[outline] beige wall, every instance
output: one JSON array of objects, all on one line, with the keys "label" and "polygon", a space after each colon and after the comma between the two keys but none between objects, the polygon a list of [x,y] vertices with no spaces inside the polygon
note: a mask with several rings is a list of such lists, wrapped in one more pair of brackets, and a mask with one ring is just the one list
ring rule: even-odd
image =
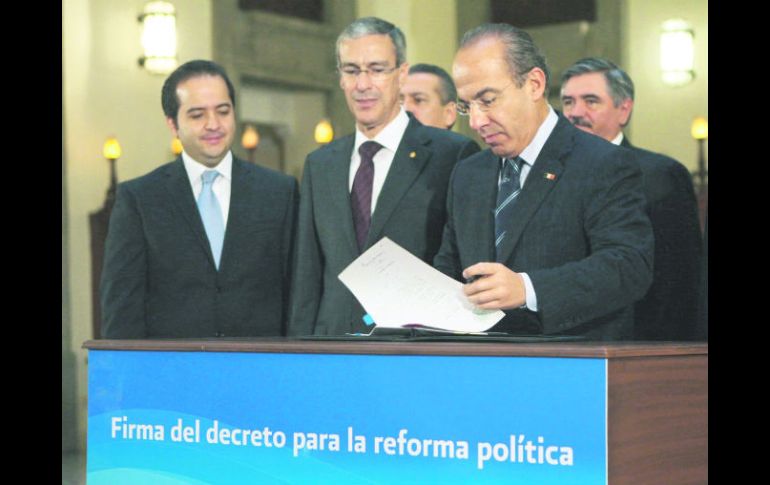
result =
[{"label": "beige wall", "polygon": [[[626,7],[623,17],[624,27],[623,36],[626,67],[635,84],[635,106],[628,132],[633,143],[641,147],[666,154],[676,159],[693,171],[697,165],[697,145],[690,135],[690,129],[693,118],[697,116],[708,116],[708,0],[626,0]],[[695,80],[686,86],[670,87],[663,84],[660,78],[659,59],[659,35],[662,22],[673,17],[684,18],[695,28]]]},{"label": "beige wall", "polygon": [[375,16],[388,20],[398,26],[405,34],[407,41],[407,60],[410,64],[425,63],[435,64],[449,71],[451,70],[451,64],[457,45],[457,25],[456,0],[358,0],[358,17]]},{"label": "beige wall", "polygon": [[[63,0],[63,55],[64,157],[63,175],[66,186],[66,235],[67,265],[69,281],[69,319],[65,318],[63,305],[63,335],[69,335],[69,346],[63,341],[63,367],[65,363],[65,347],[71,351],[65,365],[71,366],[74,404],[63,394],[62,412],[76,410],[70,421],[76,421],[77,436],[66,441],[80,447],[85,444],[86,406],[86,353],[80,348],[83,342],[91,338],[91,289],[88,214],[102,206],[109,183],[109,167],[101,152],[103,141],[110,135],[118,136],[124,154],[117,163],[118,178],[122,181],[142,175],[171,159],[170,142],[171,136],[165,123],[160,104],[160,92],[164,76],[152,75],[138,67],[140,26],[137,17],[145,4],[145,0]],[[211,57],[211,0],[176,0],[179,61]]]}]

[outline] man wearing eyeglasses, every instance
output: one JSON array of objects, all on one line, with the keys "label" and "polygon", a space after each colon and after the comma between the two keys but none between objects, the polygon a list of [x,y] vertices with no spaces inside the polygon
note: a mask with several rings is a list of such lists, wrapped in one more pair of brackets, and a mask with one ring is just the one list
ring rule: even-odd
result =
[{"label": "man wearing eyeglasses", "polygon": [[357,19],[343,31],[337,39],[336,52],[341,87],[356,123],[356,132],[333,142],[309,154],[304,167],[296,243],[296,263],[292,287],[289,335],[337,335],[370,331],[363,320],[365,311],[349,290],[339,281],[338,274],[370,246],[386,236],[430,264],[440,245],[443,225],[446,219],[446,190],[451,171],[458,161],[478,151],[478,145],[468,138],[446,130],[425,126],[402,108],[399,97],[401,88],[408,74],[404,34],[391,23],[375,17]]},{"label": "man wearing eyeglasses", "polygon": [[465,33],[453,63],[453,76],[458,92],[458,113],[469,116],[470,126],[477,131],[490,148],[457,164],[448,189],[448,217],[441,248],[433,264],[447,275],[467,281],[463,289],[469,300],[481,309],[503,309],[506,315],[492,330],[518,334],[580,335],[592,340],[621,340],[631,338],[633,331],[633,302],[642,297],[651,283],[654,243],[644,204],[639,171],[630,152],[579,130],[547,103],[548,71],[545,60],[527,33],[507,24],[485,24]]}]

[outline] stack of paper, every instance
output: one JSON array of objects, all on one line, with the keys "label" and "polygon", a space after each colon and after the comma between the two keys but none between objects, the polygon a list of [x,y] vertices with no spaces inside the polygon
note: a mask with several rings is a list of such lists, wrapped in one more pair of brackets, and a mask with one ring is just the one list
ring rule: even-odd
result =
[{"label": "stack of paper", "polygon": [[462,284],[436,270],[389,239],[383,238],[360,256],[339,275],[339,279],[349,288],[373,319],[376,325],[381,328],[426,327],[455,332],[470,333],[483,332],[495,325],[504,315],[503,311],[478,309],[472,305],[462,291]]}]

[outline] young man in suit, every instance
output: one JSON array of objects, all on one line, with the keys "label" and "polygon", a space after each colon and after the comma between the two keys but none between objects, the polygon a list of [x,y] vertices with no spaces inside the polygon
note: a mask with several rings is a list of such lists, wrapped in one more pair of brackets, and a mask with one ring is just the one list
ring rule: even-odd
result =
[{"label": "young man in suit", "polygon": [[631,116],[634,102],[634,86],[630,77],[614,63],[601,58],[585,58],[570,66],[562,75],[561,97],[564,114],[576,127],[631,150],[642,172],[642,187],[647,201],[646,210],[652,225],[655,243],[653,283],[644,298],[635,304],[635,340],[695,340],[698,297],[698,287],[702,244],[698,216],[697,202],[690,174],[682,164],[670,157],[632,146],[623,131]]},{"label": "young man in suit", "polygon": [[453,76],[458,92],[458,113],[470,116],[470,125],[490,147],[458,164],[453,174],[448,193],[448,218],[440,250],[433,265],[449,276],[467,281],[463,289],[470,302],[484,309],[503,309],[506,315],[492,330],[516,334],[581,335],[593,340],[620,340],[633,336],[633,302],[644,296],[652,277],[653,236],[645,210],[639,171],[630,152],[577,129],[549,105],[546,99],[548,72],[545,60],[527,33],[507,24],[486,24],[465,33],[453,64]]},{"label": "young man in suit", "polygon": [[404,111],[399,102],[400,89],[408,73],[404,34],[392,24],[378,18],[369,17],[356,20],[339,35],[336,46],[340,85],[356,123],[356,132],[333,142],[309,154],[304,166],[296,245],[297,255],[293,280],[290,325],[290,335],[335,335],[369,331],[362,319],[365,311],[349,290],[339,281],[338,274],[370,246],[386,236],[425,261],[430,262],[438,249],[446,216],[445,208],[447,181],[456,162],[478,150],[478,145],[466,137],[441,129],[425,126]]},{"label": "young man in suit", "polygon": [[409,67],[409,74],[405,83],[401,90],[404,109],[413,114],[424,125],[433,126],[438,128],[451,129],[456,120],[456,99],[457,95],[453,80],[445,70],[438,66],[430,64],[416,64]]},{"label": "young man in suit", "polygon": [[102,335],[106,338],[201,338],[285,335],[292,244],[298,194],[297,181],[291,177],[235,158],[230,150],[235,134],[235,98],[233,86],[222,68],[211,61],[195,60],[182,65],[169,76],[162,89],[162,105],[170,131],[181,140],[184,150],[180,157],[143,176],[119,185],[109,227],[101,285],[101,299],[104,319]]}]

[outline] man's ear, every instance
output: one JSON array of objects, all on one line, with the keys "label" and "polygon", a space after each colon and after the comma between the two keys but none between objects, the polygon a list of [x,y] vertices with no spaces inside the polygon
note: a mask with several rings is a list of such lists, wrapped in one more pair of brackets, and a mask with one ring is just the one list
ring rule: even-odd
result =
[{"label": "man's ear", "polygon": [[538,67],[534,67],[527,73],[527,77],[525,83],[528,86],[533,99],[538,99],[545,96],[546,78],[544,71]]},{"label": "man's ear", "polygon": [[454,101],[449,101],[443,108],[443,116],[442,116],[444,124],[447,128],[447,129],[451,129],[455,122],[457,117],[456,104]]},{"label": "man's ear", "polygon": [[631,98],[627,98],[620,104],[618,108],[620,111],[620,119],[619,119],[621,126],[625,127],[628,123],[633,109],[633,101]]},{"label": "man's ear", "polygon": [[168,126],[174,137],[178,137],[177,128],[176,124],[174,119],[170,117],[166,117],[166,122]]}]

